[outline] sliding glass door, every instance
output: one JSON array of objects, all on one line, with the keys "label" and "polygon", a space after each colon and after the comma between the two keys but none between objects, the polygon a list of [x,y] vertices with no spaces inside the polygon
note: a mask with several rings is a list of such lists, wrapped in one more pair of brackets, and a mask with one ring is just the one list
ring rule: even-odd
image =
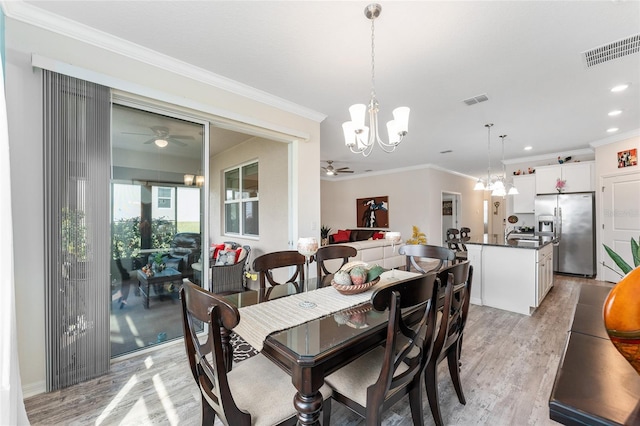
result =
[{"label": "sliding glass door", "polygon": [[152,112],[114,104],[112,126],[112,199],[111,290],[111,352],[114,357],[182,337],[181,310],[178,293],[184,277],[197,282],[201,279],[203,244],[203,165],[203,125]]}]

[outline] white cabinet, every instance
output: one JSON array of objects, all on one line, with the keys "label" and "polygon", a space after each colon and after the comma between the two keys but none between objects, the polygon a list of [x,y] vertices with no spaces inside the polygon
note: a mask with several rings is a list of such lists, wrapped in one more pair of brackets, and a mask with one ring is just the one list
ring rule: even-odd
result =
[{"label": "white cabinet", "polygon": [[536,189],[536,175],[524,175],[522,176],[513,176],[513,182],[519,193],[519,194],[513,196],[513,213],[534,213]]},{"label": "white cabinet", "polygon": [[564,193],[577,192],[594,191],[594,162],[588,162],[578,162],[554,165],[550,166],[537,166],[535,173],[535,179],[536,193],[540,194],[557,193],[556,184],[558,179],[565,180]]},{"label": "white cabinet", "polygon": [[553,246],[550,244],[537,251],[537,270],[536,285],[537,289],[536,294],[537,294],[536,307],[539,306],[542,301],[553,285]]}]

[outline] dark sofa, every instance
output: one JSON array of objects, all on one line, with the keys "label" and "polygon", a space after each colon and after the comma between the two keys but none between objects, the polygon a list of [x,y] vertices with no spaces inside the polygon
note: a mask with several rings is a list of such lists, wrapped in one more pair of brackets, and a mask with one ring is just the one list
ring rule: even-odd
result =
[{"label": "dark sofa", "polygon": [[[347,229],[350,233],[348,242],[363,241],[369,240],[376,233],[380,233],[385,231],[377,229],[372,229],[366,228],[368,229]],[[336,242],[335,239],[336,234],[329,235],[329,244],[339,244],[348,241],[340,241]]]}]

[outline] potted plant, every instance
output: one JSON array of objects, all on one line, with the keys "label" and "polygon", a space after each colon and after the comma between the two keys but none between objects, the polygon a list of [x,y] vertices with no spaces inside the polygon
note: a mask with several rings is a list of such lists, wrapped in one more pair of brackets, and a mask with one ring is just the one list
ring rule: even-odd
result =
[{"label": "potted plant", "polygon": [[322,225],[320,230],[321,238],[321,245],[324,246],[328,244],[328,238],[331,228],[324,225]]},{"label": "potted plant", "polygon": [[420,232],[419,227],[418,227],[414,225],[412,227],[412,237],[406,240],[406,244],[411,244],[415,245],[420,244],[427,244],[427,240],[426,235],[422,232]]}]

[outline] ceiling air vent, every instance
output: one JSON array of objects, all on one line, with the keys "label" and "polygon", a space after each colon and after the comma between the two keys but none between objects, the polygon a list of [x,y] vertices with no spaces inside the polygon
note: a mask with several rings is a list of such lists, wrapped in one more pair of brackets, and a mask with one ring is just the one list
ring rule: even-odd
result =
[{"label": "ceiling air vent", "polygon": [[462,101],[469,106],[482,102],[489,100],[486,94],[482,94],[466,99]]},{"label": "ceiling air vent", "polygon": [[583,52],[583,57],[587,68],[615,59],[635,53],[640,52],[640,34],[637,34],[590,50]]}]

